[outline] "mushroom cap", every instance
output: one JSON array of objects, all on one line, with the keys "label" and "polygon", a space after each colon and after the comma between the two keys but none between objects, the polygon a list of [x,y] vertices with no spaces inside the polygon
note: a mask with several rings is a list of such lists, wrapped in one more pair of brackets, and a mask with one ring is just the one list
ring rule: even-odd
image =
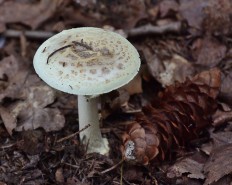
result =
[{"label": "mushroom cap", "polygon": [[140,65],[140,60],[138,52],[130,42],[119,34],[99,28],[87,27],[80,28],[75,28],[63,31],[46,40],[38,49],[34,57],[34,61],[33,62],[35,70],[39,77],[49,85],[54,88],[67,93],[79,95],[94,95],[106,93],[118,88],[126,84],[138,73]]}]

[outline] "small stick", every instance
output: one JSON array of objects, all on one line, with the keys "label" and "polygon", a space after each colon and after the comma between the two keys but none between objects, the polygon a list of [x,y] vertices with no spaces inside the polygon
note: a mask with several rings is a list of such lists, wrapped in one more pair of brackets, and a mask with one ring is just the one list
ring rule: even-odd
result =
[{"label": "small stick", "polygon": [[64,162],[66,163],[61,163],[67,165],[71,167],[79,169],[79,166],[71,164]]},{"label": "small stick", "polygon": [[0,146],[0,149],[5,149],[10,148],[16,145],[16,143],[13,143],[11,144]]},{"label": "small stick", "polygon": [[130,30],[128,30],[128,36],[138,36],[148,34],[156,34],[158,35],[163,34],[169,32],[179,33],[181,31],[182,27],[182,26],[181,22],[173,22],[168,24],[160,26],[156,26],[149,24],[143,26],[137,27],[139,28],[134,28]]},{"label": "small stick", "polygon": [[123,158],[120,162],[109,168],[99,173],[103,174],[107,173],[113,170],[119,166],[120,164],[124,162],[124,160]]},{"label": "small stick", "polygon": [[58,140],[55,142],[59,143],[63,141],[71,138],[78,134],[89,127],[91,125],[89,124],[85,126],[85,127],[78,131],[72,134]]},{"label": "small stick", "polygon": [[[133,28],[127,31],[129,37],[130,35],[130,37],[148,34],[155,34],[159,35],[170,32],[174,33],[178,33],[181,31],[182,27],[182,26],[181,22],[173,22],[168,24],[160,26],[156,26],[149,24],[140,27],[134,28]],[[25,31],[11,30],[7,30],[2,33],[4,35],[2,36],[13,38],[19,38],[21,34],[24,34],[26,37],[36,39],[47,39],[54,35],[55,33],[56,32],[40,31]]]},{"label": "small stick", "polygon": [[47,59],[47,65],[49,63],[49,59],[56,53],[59,51],[60,51],[72,46],[73,45],[68,45],[64,46],[54,51],[50,54],[49,55]]},{"label": "small stick", "polygon": [[121,165],[120,174],[120,185],[123,185],[123,164]]},{"label": "small stick", "polygon": [[49,38],[54,35],[54,32],[40,31],[25,31],[11,30],[7,30],[2,33],[5,37],[17,38],[21,36],[23,33],[26,37],[30,38],[39,39],[45,39]]}]

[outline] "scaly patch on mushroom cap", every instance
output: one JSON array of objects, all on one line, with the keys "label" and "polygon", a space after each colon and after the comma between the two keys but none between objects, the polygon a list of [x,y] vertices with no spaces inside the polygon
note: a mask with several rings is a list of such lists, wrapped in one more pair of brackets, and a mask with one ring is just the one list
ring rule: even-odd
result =
[{"label": "scaly patch on mushroom cap", "polygon": [[68,30],[65,30],[46,40],[38,49],[34,57],[34,67],[38,75],[49,85],[61,91],[73,94],[84,95],[95,95],[109,92],[126,84],[137,74],[140,66],[140,60],[138,52],[131,43],[119,34],[98,28],[88,27],[81,28],[76,28]]}]

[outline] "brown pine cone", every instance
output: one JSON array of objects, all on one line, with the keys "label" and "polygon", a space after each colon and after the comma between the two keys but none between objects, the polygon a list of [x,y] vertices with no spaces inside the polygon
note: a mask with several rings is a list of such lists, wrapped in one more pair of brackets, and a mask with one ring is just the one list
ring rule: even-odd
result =
[{"label": "brown pine cone", "polygon": [[212,120],[211,117],[217,108],[216,98],[219,92],[221,81],[220,71],[217,69],[212,69],[208,71],[200,73],[191,79],[187,79],[184,83],[177,83],[174,85],[167,87],[164,92],[160,93],[158,98],[148,105],[143,108],[142,113],[137,114],[134,122],[127,126],[125,132],[122,136],[123,143],[122,148],[122,154],[124,159],[145,165],[149,164],[150,161],[156,159],[163,160],[170,155],[171,151],[177,149],[181,146],[185,146],[190,141],[197,138],[203,128],[211,124]]}]

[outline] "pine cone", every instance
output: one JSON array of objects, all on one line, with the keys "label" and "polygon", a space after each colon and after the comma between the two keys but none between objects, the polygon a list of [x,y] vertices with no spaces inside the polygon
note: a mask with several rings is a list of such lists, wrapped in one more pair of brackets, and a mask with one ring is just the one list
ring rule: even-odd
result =
[{"label": "pine cone", "polygon": [[123,144],[121,149],[123,157],[126,160],[146,165],[150,162],[156,159],[163,160],[168,157],[173,150],[177,149],[181,146],[185,146],[190,141],[197,138],[202,129],[211,124],[212,120],[211,117],[217,108],[216,96],[218,95],[221,81],[220,71],[217,69],[212,69],[208,71],[200,73],[191,79],[187,79],[184,83],[177,83],[174,85],[167,87],[164,92],[160,93],[157,99],[154,100],[151,104],[146,106],[142,109],[142,113],[137,114],[134,122],[128,125],[122,137]]}]

